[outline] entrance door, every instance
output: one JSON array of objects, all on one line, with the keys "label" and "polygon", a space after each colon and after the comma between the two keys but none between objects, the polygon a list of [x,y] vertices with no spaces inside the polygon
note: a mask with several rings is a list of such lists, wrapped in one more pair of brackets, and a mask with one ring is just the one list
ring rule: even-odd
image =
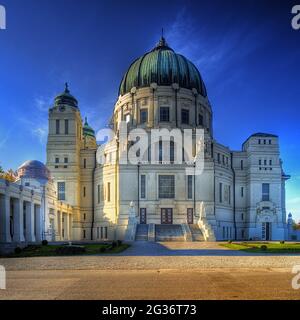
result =
[{"label": "entrance door", "polygon": [[147,222],[146,212],[146,208],[140,208],[140,224],[146,224]]},{"label": "entrance door", "polygon": [[173,209],[171,208],[162,208],[161,211],[161,223],[164,224],[172,224],[173,222]]},{"label": "entrance door", "polygon": [[193,208],[187,208],[187,223],[189,224],[193,224]]},{"label": "entrance door", "polygon": [[263,223],[262,224],[262,239],[265,240],[271,240],[271,223],[269,222],[265,222]]}]

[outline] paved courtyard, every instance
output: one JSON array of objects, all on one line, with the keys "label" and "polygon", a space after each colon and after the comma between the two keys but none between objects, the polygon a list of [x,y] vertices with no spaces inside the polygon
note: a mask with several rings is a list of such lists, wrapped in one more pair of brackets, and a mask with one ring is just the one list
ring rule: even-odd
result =
[{"label": "paved courtyard", "polygon": [[65,257],[48,257],[0,259],[0,264],[5,266],[7,273],[7,290],[0,290],[0,299],[300,299],[300,290],[292,290],[291,281],[295,275],[291,272],[293,265],[300,265],[300,255],[264,255],[243,253],[220,247],[217,243],[162,243],[134,242],[130,248],[121,254],[109,255]]}]

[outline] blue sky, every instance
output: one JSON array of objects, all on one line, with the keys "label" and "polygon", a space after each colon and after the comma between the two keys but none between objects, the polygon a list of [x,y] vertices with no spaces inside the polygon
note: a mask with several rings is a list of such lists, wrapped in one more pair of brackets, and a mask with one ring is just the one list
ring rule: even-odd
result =
[{"label": "blue sky", "polygon": [[287,184],[287,208],[300,220],[300,128],[299,124],[300,106],[299,76],[300,72],[300,32],[291,28],[291,8],[298,1],[246,1],[209,0],[205,1],[155,1],[11,0],[0,0],[0,4],[5,5],[7,14],[7,30],[0,30],[0,165],[7,169],[16,168],[27,159],[46,160],[47,112],[55,96],[63,90],[64,82],[69,81],[71,91],[79,100],[82,116],[88,116],[90,124],[96,129],[102,128],[108,121],[118,94],[118,86],[125,71],[133,60],[152,48],[160,37],[161,28],[164,27],[166,39],[171,47],[191,60],[197,65],[206,84],[214,115],[214,135],[217,140],[235,150],[239,150],[244,140],[253,132],[268,132],[280,135],[281,151],[285,171],[293,177]]}]

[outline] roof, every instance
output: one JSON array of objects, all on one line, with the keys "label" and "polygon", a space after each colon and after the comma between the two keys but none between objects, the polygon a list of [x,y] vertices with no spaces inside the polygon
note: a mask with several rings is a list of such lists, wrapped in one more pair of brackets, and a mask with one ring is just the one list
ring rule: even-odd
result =
[{"label": "roof", "polygon": [[137,59],[132,63],[122,79],[119,90],[119,94],[123,95],[131,91],[133,87],[139,88],[144,87],[149,87],[152,82],[162,86],[166,85],[167,86],[177,83],[180,87],[190,89],[196,89],[199,94],[206,97],[207,95],[205,84],[202,80],[200,73],[194,64],[182,55],[174,52],[174,50],[169,47],[163,37],[161,37],[160,41],[154,49]]},{"label": "roof", "polygon": [[64,92],[59,95],[55,98],[55,105],[69,105],[77,108],[78,106],[78,102],[76,98],[72,95],[71,95],[69,90],[68,83],[65,83],[65,88]]},{"label": "roof", "polygon": [[35,160],[29,160],[25,162],[17,169],[18,174],[18,178],[29,178],[38,179],[49,180],[50,178],[50,172],[48,168],[42,162]]}]

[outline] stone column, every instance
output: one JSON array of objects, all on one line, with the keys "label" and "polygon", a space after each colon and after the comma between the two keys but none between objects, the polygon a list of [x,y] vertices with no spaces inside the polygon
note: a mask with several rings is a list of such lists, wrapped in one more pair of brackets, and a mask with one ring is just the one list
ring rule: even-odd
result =
[{"label": "stone column", "polygon": [[64,239],[66,240],[70,240],[69,233],[69,215],[68,213],[64,213]]},{"label": "stone column", "polygon": [[13,221],[14,227],[13,225],[14,230],[13,239],[14,242],[23,242],[25,241],[24,234],[24,225],[23,206],[23,200],[21,199],[14,199],[13,202]]},{"label": "stone column", "polygon": [[25,204],[26,210],[25,218],[26,228],[26,233],[25,237],[27,242],[35,242],[34,227],[35,227],[34,222],[34,203],[32,202],[27,202],[26,200]]},{"label": "stone column", "polygon": [[59,211],[56,211],[54,221],[54,235],[55,241],[59,241],[60,240],[59,227]]},{"label": "stone column", "polygon": [[7,195],[1,195],[0,198],[0,241],[3,242],[8,243],[12,241],[10,233],[10,197]]},{"label": "stone column", "polygon": [[41,206],[39,205],[34,205],[35,209],[35,237],[38,242],[42,241],[42,223],[41,210]]},{"label": "stone column", "polygon": [[73,236],[72,230],[73,226],[72,225],[73,221],[72,214],[69,214],[69,239],[72,240]]},{"label": "stone column", "polygon": [[60,210],[58,213],[58,236],[60,240],[63,240],[62,231],[63,227],[62,222],[62,216],[63,214]]}]

